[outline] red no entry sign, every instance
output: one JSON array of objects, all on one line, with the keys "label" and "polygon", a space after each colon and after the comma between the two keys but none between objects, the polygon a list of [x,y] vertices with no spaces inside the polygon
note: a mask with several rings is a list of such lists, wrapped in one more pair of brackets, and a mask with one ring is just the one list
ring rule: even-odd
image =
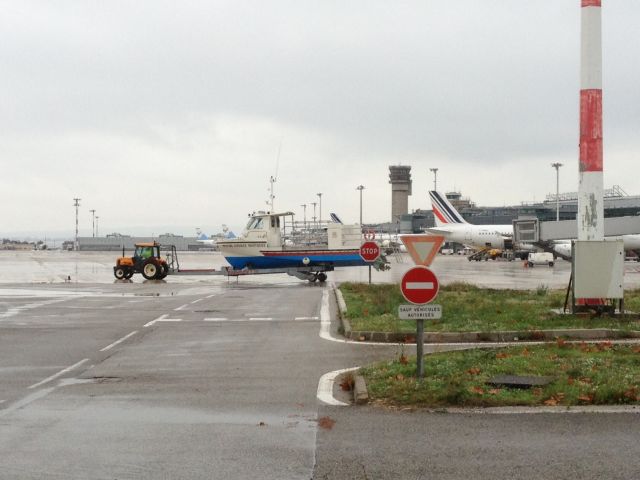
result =
[{"label": "red no entry sign", "polygon": [[432,271],[425,267],[420,266],[416,266],[407,271],[402,278],[401,287],[402,293],[406,300],[414,304],[425,304],[430,302],[436,297],[439,290],[439,283],[437,277]]},{"label": "red no entry sign", "polygon": [[372,241],[368,241],[363,243],[360,248],[360,255],[365,262],[375,262],[380,255],[380,247],[376,243]]}]

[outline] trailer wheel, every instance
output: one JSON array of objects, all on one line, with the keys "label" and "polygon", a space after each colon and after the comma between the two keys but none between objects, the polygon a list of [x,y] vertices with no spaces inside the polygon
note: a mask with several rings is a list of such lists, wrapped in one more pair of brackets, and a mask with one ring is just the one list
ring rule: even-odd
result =
[{"label": "trailer wheel", "polygon": [[554,262],[549,262],[549,267],[553,267],[554,266]]},{"label": "trailer wheel", "polygon": [[327,278],[327,275],[323,272],[322,272],[318,274],[318,280],[321,282],[325,282]]},{"label": "trailer wheel", "polygon": [[142,274],[145,279],[150,280],[155,279],[161,270],[159,265],[155,259],[147,259],[143,265],[142,270]]},{"label": "trailer wheel", "polygon": [[116,279],[121,280],[126,278],[126,270],[122,267],[118,267],[114,269],[114,275]]}]

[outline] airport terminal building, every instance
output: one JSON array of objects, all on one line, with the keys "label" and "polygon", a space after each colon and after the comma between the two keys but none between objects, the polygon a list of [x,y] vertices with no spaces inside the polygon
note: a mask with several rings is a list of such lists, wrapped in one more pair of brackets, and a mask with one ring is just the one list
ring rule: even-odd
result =
[{"label": "airport terminal building", "polygon": [[[498,207],[478,207],[470,199],[462,197],[461,192],[449,192],[445,195],[451,203],[469,223],[481,225],[503,225],[510,224],[519,216],[534,216],[543,221],[551,221],[556,219],[556,194],[549,194],[543,202],[523,202],[519,205]],[[424,229],[435,225],[433,214],[431,210],[419,209],[411,213],[404,213],[395,217],[395,222],[380,224],[375,227],[381,231],[392,233],[419,233]],[[614,217],[640,215],[640,196],[630,196],[618,186],[614,186],[604,191],[604,207],[605,217]],[[577,212],[577,191],[559,194],[559,214],[560,220],[572,220],[576,218]]]},{"label": "airport terminal building", "polygon": [[187,237],[168,233],[152,237],[137,237],[115,233],[110,234],[105,237],[78,237],[78,246],[80,251],[122,251],[123,247],[128,251],[133,250],[135,244],[155,241],[164,246],[175,245],[178,251],[211,251],[213,247],[199,243],[197,237]]}]

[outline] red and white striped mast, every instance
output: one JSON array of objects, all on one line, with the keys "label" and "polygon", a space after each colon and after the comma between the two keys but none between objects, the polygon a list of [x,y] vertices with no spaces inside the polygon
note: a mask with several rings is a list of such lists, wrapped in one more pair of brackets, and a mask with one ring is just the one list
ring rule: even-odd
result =
[{"label": "red and white striped mast", "polygon": [[580,139],[578,213],[577,219],[578,229],[578,240],[604,240],[603,170],[602,99],[602,54],[601,31],[601,0],[581,0],[581,80],[580,103]]}]

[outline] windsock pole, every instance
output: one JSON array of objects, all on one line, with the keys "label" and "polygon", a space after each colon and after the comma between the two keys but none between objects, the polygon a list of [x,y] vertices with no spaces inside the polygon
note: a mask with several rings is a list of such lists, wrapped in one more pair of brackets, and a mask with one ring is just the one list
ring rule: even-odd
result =
[{"label": "windsock pole", "polygon": [[580,103],[579,186],[578,199],[578,240],[604,240],[603,170],[602,88],[601,0],[581,0],[581,80]]}]

